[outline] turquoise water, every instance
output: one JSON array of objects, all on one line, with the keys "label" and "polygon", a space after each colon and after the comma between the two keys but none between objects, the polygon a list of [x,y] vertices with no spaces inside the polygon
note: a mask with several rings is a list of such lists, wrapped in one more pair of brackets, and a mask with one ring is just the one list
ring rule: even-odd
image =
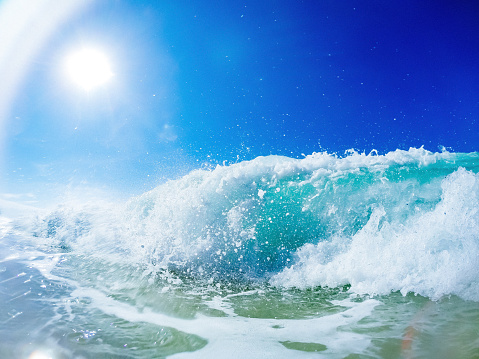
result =
[{"label": "turquoise water", "polygon": [[479,154],[431,153],[421,149],[391,152],[386,155],[351,153],[343,158],[319,152],[298,160],[285,157],[271,156],[207,170],[197,170],[182,178],[168,182],[125,202],[76,197],[49,209],[33,209],[2,201],[0,280],[0,358],[213,358],[302,358],[479,358]]}]

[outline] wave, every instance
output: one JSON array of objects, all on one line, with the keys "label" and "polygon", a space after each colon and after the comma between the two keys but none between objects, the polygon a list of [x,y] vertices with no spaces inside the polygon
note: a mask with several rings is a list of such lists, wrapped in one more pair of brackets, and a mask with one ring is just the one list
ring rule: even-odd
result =
[{"label": "wave", "polygon": [[66,204],[35,220],[31,231],[37,240],[67,251],[86,253],[110,261],[124,261],[146,266],[152,271],[175,271],[197,278],[242,281],[266,281],[278,287],[334,287],[350,285],[350,290],[357,293],[386,294],[392,291],[411,292],[435,298],[452,294],[479,302],[479,153],[432,153],[422,148],[407,151],[397,150],[384,155],[350,152],[344,157],[318,152],[300,159],[277,156],[260,157],[228,166],[218,166],[212,170],[197,170],[179,179],[170,181],[121,205],[89,203],[80,207]]}]

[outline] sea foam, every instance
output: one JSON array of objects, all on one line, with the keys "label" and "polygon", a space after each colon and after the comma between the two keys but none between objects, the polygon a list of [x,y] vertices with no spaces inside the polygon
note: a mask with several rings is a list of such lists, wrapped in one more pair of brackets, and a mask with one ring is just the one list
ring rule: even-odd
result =
[{"label": "sea foam", "polygon": [[358,293],[386,294],[391,291],[412,292],[439,299],[443,294],[455,294],[465,299],[479,300],[479,284],[478,280],[479,258],[479,204],[478,200],[479,180],[477,175],[461,168],[445,178],[441,184],[442,192],[440,201],[431,211],[420,211],[403,222],[386,220],[387,209],[382,206],[375,208],[366,224],[350,238],[335,236],[329,240],[315,244],[307,244],[298,250],[296,263],[273,277],[272,282],[278,285],[304,287],[321,285],[334,287],[346,283],[351,284],[351,290]]},{"label": "sea foam", "polygon": [[413,292],[434,298],[454,294],[466,299],[479,300],[479,254],[478,153],[433,153],[420,148],[407,151],[396,150],[385,155],[350,153],[343,157],[318,152],[302,159],[273,156],[261,157],[227,166],[218,166],[212,170],[197,170],[179,179],[169,181],[142,195],[131,199],[124,205],[91,204],[79,206],[65,204],[46,215],[37,217],[31,230],[36,238],[73,252],[96,256],[111,262],[126,261],[147,267],[150,272],[173,271],[202,279],[265,281],[277,286],[298,287],[351,285],[351,291],[359,293],[384,294],[394,291]]}]

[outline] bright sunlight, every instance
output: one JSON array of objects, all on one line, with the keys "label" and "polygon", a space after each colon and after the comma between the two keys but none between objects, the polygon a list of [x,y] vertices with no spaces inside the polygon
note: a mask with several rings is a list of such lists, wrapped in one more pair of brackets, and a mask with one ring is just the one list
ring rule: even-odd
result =
[{"label": "bright sunlight", "polygon": [[113,75],[111,71],[109,62],[106,56],[102,52],[95,49],[85,48],[74,52],[67,56],[66,65],[67,74],[73,81],[75,83],[86,91],[89,91],[107,82]]}]

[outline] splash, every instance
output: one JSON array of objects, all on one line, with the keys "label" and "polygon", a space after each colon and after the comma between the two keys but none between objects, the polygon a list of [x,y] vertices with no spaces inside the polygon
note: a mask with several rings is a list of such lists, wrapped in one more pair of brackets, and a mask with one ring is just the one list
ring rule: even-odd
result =
[{"label": "splash", "polygon": [[301,159],[274,156],[262,157],[228,166],[219,166],[210,171],[197,170],[180,179],[167,182],[119,207],[102,204],[90,204],[80,207],[64,206],[49,214],[38,218],[31,229],[37,239],[71,252],[100,257],[103,262],[127,262],[143,266],[151,273],[173,272],[205,280],[248,281],[268,282],[276,286],[303,288],[321,286],[333,287],[349,285],[354,293],[386,294],[392,291],[412,292],[434,298],[454,294],[466,299],[479,300],[479,257],[479,204],[478,153],[432,153],[420,148],[407,151],[398,150],[385,155],[349,153],[345,158],[319,152]]}]

